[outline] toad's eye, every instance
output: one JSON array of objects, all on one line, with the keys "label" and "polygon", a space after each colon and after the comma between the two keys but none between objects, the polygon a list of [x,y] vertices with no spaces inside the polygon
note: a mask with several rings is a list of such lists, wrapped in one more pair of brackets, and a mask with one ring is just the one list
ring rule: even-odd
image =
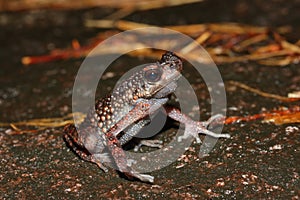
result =
[{"label": "toad's eye", "polygon": [[150,69],[146,71],[144,75],[145,79],[150,82],[156,82],[160,80],[161,79],[162,71],[159,69]]}]

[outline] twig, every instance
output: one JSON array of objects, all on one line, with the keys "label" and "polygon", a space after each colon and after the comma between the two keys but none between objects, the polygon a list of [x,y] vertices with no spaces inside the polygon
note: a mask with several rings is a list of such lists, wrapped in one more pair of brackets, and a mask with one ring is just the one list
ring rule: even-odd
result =
[{"label": "twig", "polygon": [[246,116],[241,117],[237,116],[233,116],[226,118],[225,123],[225,124],[229,124],[238,123],[244,121],[252,121],[260,119],[263,119],[263,122],[271,122],[277,125],[287,124],[292,123],[300,123],[300,107],[298,106],[293,106],[295,107],[287,108],[282,108],[277,110],[273,110],[268,112]]},{"label": "twig", "polygon": [[229,84],[239,87],[246,90],[254,93],[267,98],[270,98],[278,100],[285,102],[289,102],[298,101],[300,100],[300,98],[291,98],[278,95],[264,92],[258,89],[254,88],[251,87],[239,82],[235,81],[228,81]]},{"label": "twig", "polygon": [[80,9],[96,7],[103,7],[120,8],[120,9],[128,7],[135,11],[140,10],[145,10],[156,9],[164,7],[175,6],[186,4],[194,3],[204,1],[202,0],[142,0],[144,1],[136,0],[125,0],[121,1],[117,0],[104,1],[96,0],[76,1],[68,0],[53,0],[49,1],[33,0],[8,0],[10,1],[4,0],[0,0],[0,11],[20,11],[38,9]]},{"label": "twig", "polygon": [[[40,130],[43,130],[47,128],[52,128],[65,126],[65,125],[73,123],[73,118],[76,118],[80,123],[85,117],[85,115],[81,113],[72,113],[65,116],[63,117],[49,118],[35,119],[17,122],[12,122],[6,123],[0,122],[0,127],[5,127],[9,126],[14,130],[15,130],[17,134],[19,134],[31,132],[36,132]],[[28,126],[35,127],[36,127],[36,129],[24,130],[21,129],[17,126],[23,126],[30,127]]]}]

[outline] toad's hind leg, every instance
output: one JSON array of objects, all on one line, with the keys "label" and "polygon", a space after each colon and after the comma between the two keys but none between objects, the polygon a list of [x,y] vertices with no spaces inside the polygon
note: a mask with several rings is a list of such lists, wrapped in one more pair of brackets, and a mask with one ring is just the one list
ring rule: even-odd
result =
[{"label": "toad's hind leg", "polygon": [[64,138],[68,146],[82,159],[97,164],[99,168],[100,168],[105,172],[109,171],[108,170],[102,163],[106,161],[107,163],[109,159],[107,154],[90,154],[86,148],[84,146],[82,141],[78,135],[78,133],[75,126],[72,124],[68,124],[64,129]]}]

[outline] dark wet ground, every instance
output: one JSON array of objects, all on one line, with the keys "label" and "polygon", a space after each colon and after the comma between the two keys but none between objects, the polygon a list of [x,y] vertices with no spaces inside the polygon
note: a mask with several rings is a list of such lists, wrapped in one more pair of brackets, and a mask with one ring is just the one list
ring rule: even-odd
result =
[{"label": "dark wet ground", "polygon": [[[20,135],[11,135],[11,130],[7,128],[0,128],[0,171],[0,199],[69,199],[74,198],[87,199],[112,198],[158,199],[162,198],[191,199],[242,199],[246,198],[251,199],[299,199],[300,195],[300,128],[299,124],[293,124],[278,126],[255,121],[226,126],[223,132],[229,132],[233,138],[219,140],[208,156],[200,159],[196,156],[200,146],[194,143],[180,160],[160,170],[150,173],[157,179],[154,185],[126,180],[113,170],[108,173],[101,172],[96,165],[80,160],[65,144],[62,138],[62,128],[50,129],[36,133],[28,133]],[[99,18],[111,12],[111,10],[93,9],[81,11],[36,11],[20,13],[0,13],[0,85],[1,122],[19,121],[28,119],[63,116],[71,112],[71,100],[73,81],[82,59],[55,62],[24,67],[20,62],[21,56],[45,54],[54,48],[64,48],[75,38],[84,44],[91,37],[96,35],[100,30],[84,28],[83,20],[87,18]],[[274,27],[291,24],[293,31],[286,36],[293,42],[300,38],[300,26],[299,1],[244,1],[214,1],[197,4],[133,14],[126,18],[134,21],[160,25],[230,21],[249,24]],[[300,69],[298,64],[281,68],[261,66],[251,62],[219,66],[224,81],[235,80],[271,93],[286,95],[289,91],[300,91]],[[231,86],[227,89],[228,107],[228,116],[237,115],[241,116],[259,113],[264,109],[269,110],[282,106],[291,106],[296,104],[279,102],[261,97]],[[209,116],[209,96],[205,86],[192,71],[187,68],[184,72],[194,87],[199,98],[203,119]],[[115,77],[104,81],[103,93],[114,84],[118,77],[132,66],[149,61],[125,57],[115,63],[110,70],[118,70]],[[177,127],[170,125],[171,129],[166,131],[158,137],[166,140]]]}]

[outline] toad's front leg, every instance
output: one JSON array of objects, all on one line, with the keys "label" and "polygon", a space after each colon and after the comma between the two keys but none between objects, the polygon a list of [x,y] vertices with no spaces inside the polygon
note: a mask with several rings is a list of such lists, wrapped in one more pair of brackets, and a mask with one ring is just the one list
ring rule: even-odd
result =
[{"label": "toad's front leg", "polygon": [[171,107],[167,107],[166,109],[168,116],[177,121],[184,124],[185,126],[185,130],[184,135],[183,135],[179,137],[178,138],[179,143],[182,139],[186,139],[187,137],[192,136],[196,139],[197,143],[201,143],[201,140],[198,133],[202,133],[216,138],[230,138],[230,134],[218,134],[211,131],[207,129],[207,127],[215,122],[223,119],[222,115],[217,115],[213,116],[207,121],[202,122],[200,121],[195,121],[186,115],[182,113],[179,109]]},{"label": "toad's front leg", "polygon": [[[139,100],[139,101],[131,111],[127,113],[124,117],[111,128],[110,128],[108,132],[104,133],[107,139],[106,144],[120,172],[122,172],[129,177],[134,177],[140,179],[141,181],[153,183],[154,177],[145,174],[141,174],[132,169],[121,146],[121,142],[115,137],[122,131],[130,125],[139,120],[149,115],[154,112],[164,104],[169,99],[165,98],[163,99],[149,99],[151,100],[143,99]],[[130,136],[130,138],[132,137],[134,136]]]}]

